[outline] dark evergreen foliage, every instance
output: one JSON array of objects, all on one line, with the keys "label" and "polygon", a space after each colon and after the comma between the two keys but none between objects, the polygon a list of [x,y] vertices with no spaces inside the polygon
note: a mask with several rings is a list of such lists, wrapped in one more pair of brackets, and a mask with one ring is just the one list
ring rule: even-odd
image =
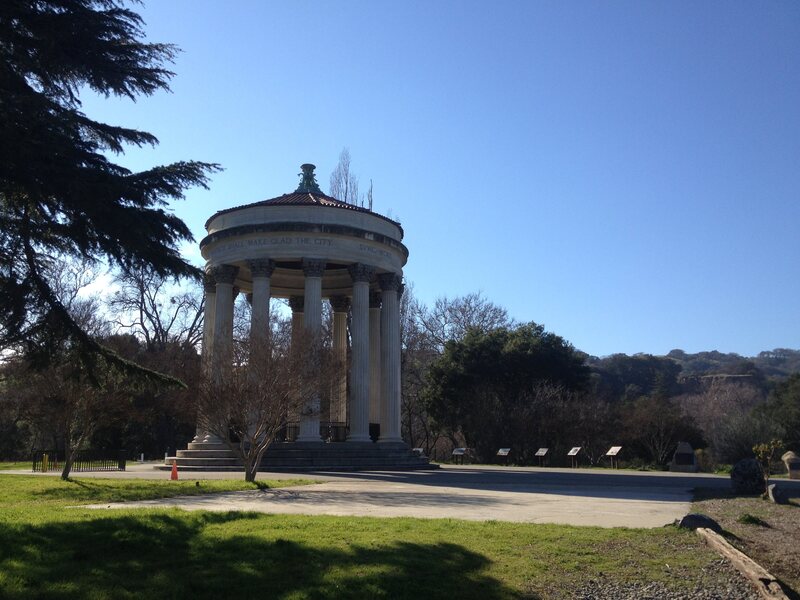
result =
[{"label": "dark evergreen foliage", "polygon": [[589,371],[571,345],[559,336],[545,331],[541,325],[530,323],[511,329],[503,327],[486,332],[471,328],[462,339],[448,341],[441,356],[430,365],[424,393],[430,415],[441,430],[462,433],[468,446],[473,447],[481,460],[489,461],[500,446],[513,446],[518,460],[525,448],[536,441],[530,438],[546,413],[549,423],[562,418],[561,409],[553,408],[574,399],[574,393],[587,388]]},{"label": "dark evergreen foliage", "polygon": [[145,266],[160,274],[172,276],[196,276],[196,269],[181,259],[177,244],[193,237],[185,224],[167,209],[168,200],[180,198],[187,187],[206,184],[208,175],[217,165],[198,162],[181,162],[136,173],[112,162],[105,153],[121,153],[126,145],[156,145],[157,139],[150,133],[94,121],[82,112],[79,94],[84,87],[107,96],[125,96],[131,99],[167,88],[172,73],[165,68],[178,50],[172,45],[144,43],[141,17],[115,0],[6,0],[0,4],[0,228],[0,346],[24,351],[44,363],[59,340],[70,340],[86,360],[100,353],[120,364],[124,364],[84,333],[60,302],[48,280],[48,271],[56,257],[80,257],[96,261],[105,260],[125,270]]},{"label": "dark evergreen foliage", "polygon": [[594,370],[597,375],[596,391],[611,401],[630,400],[651,394],[666,397],[674,395],[678,392],[678,376],[682,370],[680,364],[669,358],[641,354],[632,356],[621,354],[615,354],[593,363]]}]

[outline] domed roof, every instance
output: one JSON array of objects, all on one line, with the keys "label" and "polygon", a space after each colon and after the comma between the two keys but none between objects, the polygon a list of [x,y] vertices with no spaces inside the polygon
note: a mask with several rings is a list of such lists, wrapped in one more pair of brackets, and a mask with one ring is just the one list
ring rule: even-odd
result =
[{"label": "domed roof", "polygon": [[314,205],[331,207],[370,214],[385,220],[397,226],[403,234],[400,223],[367,208],[341,201],[322,192],[317,184],[314,173],[315,165],[307,163],[301,166],[301,183],[295,191],[277,197],[248,204],[236,206],[218,211],[206,221],[205,227],[208,228],[210,222],[221,215],[243,209],[264,206],[309,206]]}]

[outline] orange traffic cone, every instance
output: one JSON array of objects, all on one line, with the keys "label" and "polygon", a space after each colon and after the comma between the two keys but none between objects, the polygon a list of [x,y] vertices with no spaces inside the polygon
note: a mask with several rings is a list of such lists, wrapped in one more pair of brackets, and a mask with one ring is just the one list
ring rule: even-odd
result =
[{"label": "orange traffic cone", "polygon": [[172,460],[172,467],[170,479],[173,480],[178,480],[178,473],[177,464],[176,460]]}]

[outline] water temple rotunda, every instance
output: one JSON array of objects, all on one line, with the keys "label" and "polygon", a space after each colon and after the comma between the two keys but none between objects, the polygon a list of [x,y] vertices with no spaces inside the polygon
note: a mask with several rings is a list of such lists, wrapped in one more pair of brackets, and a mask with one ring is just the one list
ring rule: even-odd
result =
[{"label": "water temple rotunda", "polygon": [[[230,367],[230,353],[218,350],[232,344],[234,303],[237,293],[246,293],[251,304],[251,337],[268,334],[270,298],[286,298],[292,311],[291,328],[303,327],[314,336],[322,330],[323,302],[329,302],[332,315],[332,347],[346,366],[324,405],[287,419],[285,431],[270,446],[261,462],[261,470],[429,468],[428,460],[414,454],[401,438],[401,375],[400,298],[403,290],[402,271],[408,257],[400,224],[371,210],[338,200],[321,192],[314,175],[314,165],[303,164],[300,184],[295,191],[278,197],[217,212],[206,223],[207,235],[200,243],[206,274],[203,350],[210,372]],[[241,468],[236,457],[222,441],[200,431],[187,448],[166,459],[170,466],[174,458],[180,470],[232,470]]]}]

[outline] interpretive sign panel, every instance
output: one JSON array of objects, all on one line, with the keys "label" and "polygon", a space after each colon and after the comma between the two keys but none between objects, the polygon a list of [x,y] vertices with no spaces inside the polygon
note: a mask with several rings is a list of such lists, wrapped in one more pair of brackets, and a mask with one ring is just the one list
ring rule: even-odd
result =
[{"label": "interpretive sign panel", "polygon": [[[622,448],[622,446],[612,446],[605,455],[609,457],[611,464],[611,468],[619,468],[619,460],[618,455]],[[614,460],[616,456],[616,461]]]},{"label": "interpretive sign panel", "polygon": [[544,456],[548,453],[549,449],[550,448],[539,448],[535,454],[535,456],[539,457],[543,457]]},{"label": "interpretive sign panel", "polygon": [[580,452],[581,448],[582,447],[573,447],[568,453],[567,455],[570,456],[575,456]]},{"label": "interpretive sign panel", "polygon": [[464,459],[467,455],[468,449],[466,448],[454,448],[452,452],[452,456],[456,464],[464,464]]},{"label": "interpretive sign panel", "polygon": [[500,448],[497,453],[497,456],[508,456],[511,450],[511,448]]}]

